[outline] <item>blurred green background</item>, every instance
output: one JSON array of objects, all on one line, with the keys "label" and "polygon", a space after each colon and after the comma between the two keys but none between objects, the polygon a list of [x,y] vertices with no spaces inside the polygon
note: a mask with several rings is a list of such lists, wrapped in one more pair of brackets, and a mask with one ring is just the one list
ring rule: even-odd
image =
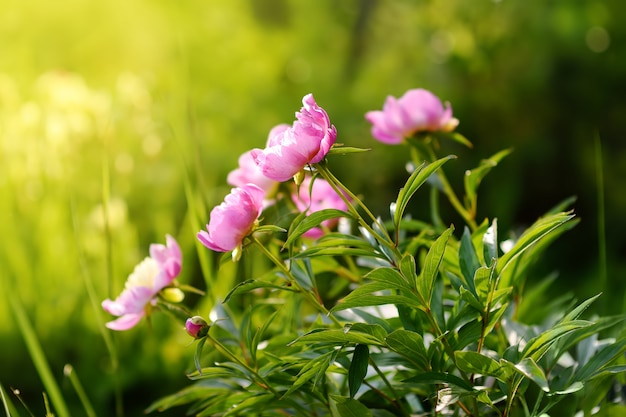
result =
[{"label": "blurred green background", "polygon": [[[340,178],[383,216],[405,178],[405,148],[376,144],[363,117],[365,111],[381,108],[386,95],[401,96],[408,88],[423,87],[451,102],[461,132],[475,144],[472,151],[447,143],[441,151],[458,154],[459,159],[447,165],[454,185],[462,186],[462,173],[503,148],[516,149],[482,184],[478,217],[498,217],[501,233],[529,224],[555,204],[574,194],[581,224],[552,246],[530,283],[559,270],[552,294],[571,292],[580,299],[604,291],[601,313],[623,313],[626,264],[626,183],[626,5],[620,0],[440,0],[288,0],[170,1],[0,0],[0,232],[3,238],[0,266],[0,384],[18,389],[35,415],[43,415],[42,386],[8,305],[8,296],[21,300],[73,414],[81,415],[79,402],[62,369],[71,363],[100,415],[113,415],[115,384],[123,390],[125,415],[136,415],[152,401],[186,385],[185,372],[193,367],[193,351],[181,325],[162,315],[154,317],[152,331],[145,324],[129,332],[113,334],[120,368],[114,372],[101,331],[101,321],[110,319],[91,304],[86,288],[91,283],[99,300],[118,294],[134,265],[147,255],[150,242],[163,242],[165,233],[176,236],[185,252],[183,282],[203,286],[184,186],[187,177],[197,196],[200,222],[229,190],[224,179],[244,150],[264,146],[268,131],[277,123],[291,122],[303,96],[312,91],[339,131],[338,141],[353,146],[374,148],[371,153],[335,158],[330,163]],[[605,280],[599,254],[596,137],[601,138],[605,192],[607,260]],[[415,216],[425,215],[427,202],[415,204]],[[446,221],[459,222],[450,211]],[[103,201],[109,212],[105,223]]]}]

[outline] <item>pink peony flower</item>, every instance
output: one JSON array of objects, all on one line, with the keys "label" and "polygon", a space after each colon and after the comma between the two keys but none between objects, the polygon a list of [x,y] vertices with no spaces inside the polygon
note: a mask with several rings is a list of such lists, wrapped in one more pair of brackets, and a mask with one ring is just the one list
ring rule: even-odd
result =
[{"label": "pink peony flower", "polygon": [[[277,185],[277,181],[267,177],[263,173],[260,167],[256,164],[252,155],[252,151],[248,151],[240,156],[238,161],[239,167],[228,174],[227,179],[227,183],[235,187],[240,187],[246,184],[251,183],[256,185],[263,189],[266,195],[271,194],[273,190]],[[271,143],[271,141],[276,137],[275,131],[283,130],[290,127],[287,125],[279,125],[272,130],[268,139],[268,147]]]},{"label": "pink peony flower", "polygon": [[311,93],[303,97],[303,106],[300,112],[296,113],[296,120],[291,127],[284,125],[277,126],[271,131],[267,147],[263,150],[254,148],[251,152],[252,157],[263,173],[267,177],[280,182],[289,180],[304,168],[306,164],[321,162],[336,141],[336,129],[331,123],[325,110],[317,105]]},{"label": "pink peony flower", "polygon": [[123,291],[114,301],[107,299],[102,302],[102,306],[105,311],[120,318],[106,323],[107,327],[113,330],[128,330],[137,324],[146,313],[150,306],[156,304],[157,294],[171,283],[179,275],[182,264],[182,256],[180,248],[175,239],[169,235],[166,235],[166,245],[158,244],[150,244],[150,255],[137,265],[128,278]]},{"label": "pink peony flower", "polygon": [[313,143],[318,150],[306,163],[318,163],[323,160],[336,140],[337,133],[335,126],[330,124],[330,121],[326,111],[317,105],[312,94],[308,94],[303,99],[303,106],[300,112],[296,113],[297,120],[292,125],[299,142],[304,143]]},{"label": "pink peony flower", "polygon": [[203,230],[198,232],[197,236],[201,243],[210,249],[220,252],[226,252],[241,246],[244,238],[251,233],[254,225],[262,210],[265,193],[259,186],[252,184],[247,184],[241,187],[233,188],[222,204],[212,209],[210,216],[210,221],[207,227],[207,231]]},{"label": "pink peony flower", "polygon": [[[300,186],[297,194],[292,195],[292,199],[300,211],[316,212],[325,209],[331,208],[346,211],[348,208],[346,203],[337,193],[326,180],[319,178],[315,179],[311,189],[311,177],[306,177]],[[324,233],[321,228],[312,228],[306,232],[303,236],[315,239],[321,237]],[[326,228],[330,229],[336,226],[338,218],[325,220],[321,224]]]},{"label": "pink peony flower", "polygon": [[400,144],[404,138],[409,137],[418,132],[425,131],[438,131],[449,132],[455,129],[458,124],[458,120],[452,117],[452,110],[449,103],[444,106],[440,100],[432,93],[423,89],[413,89],[408,91],[399,99],[388,96],[382,111],[368,111],[364,117],[372,124],[372,136],[381,142],[388,144]]}]

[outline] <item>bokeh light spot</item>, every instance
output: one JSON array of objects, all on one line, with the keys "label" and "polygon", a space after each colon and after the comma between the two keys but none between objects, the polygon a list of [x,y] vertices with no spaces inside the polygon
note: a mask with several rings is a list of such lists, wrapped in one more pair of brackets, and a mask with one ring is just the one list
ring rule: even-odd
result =
[{"label": "bokeh light spot", "polygon": [[589,29],[586,34],[586,44],[590,50],[596,53],[601,53],[605,51],[609,48],[610,44],[610,36],[606,29],[602,27],[597,26]]},{"label": "bokeh light spot", "polygon": [[115,159],[114,163],[116,170],[120,173],[124,174],[128,174],[132,172],[134,167],[134,161],[131,155],[127,153],[120,153]]}]

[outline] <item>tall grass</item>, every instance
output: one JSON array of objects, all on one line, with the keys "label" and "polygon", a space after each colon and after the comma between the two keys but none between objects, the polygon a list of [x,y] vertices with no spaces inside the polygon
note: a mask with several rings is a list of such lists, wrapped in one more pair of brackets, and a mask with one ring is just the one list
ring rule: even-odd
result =
[{"label": "tall grass", "polygon": [[14,295],[14,291],[8,285],[7,300],[11,308],[19,330],[23,337],[30,356],[46,391],[48,394],[58,416],[61,417],[70,417],[70,413],[60,389],[54,377],[40,341],[25,311],[20,299]]}]

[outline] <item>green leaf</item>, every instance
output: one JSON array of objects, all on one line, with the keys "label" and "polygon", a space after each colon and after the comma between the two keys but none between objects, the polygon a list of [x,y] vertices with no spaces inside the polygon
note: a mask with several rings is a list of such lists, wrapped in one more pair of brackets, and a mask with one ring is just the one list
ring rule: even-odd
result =
[{"label": "green leaf", "polygon": [[434,285],[430,302],[430,307],[431,313],[440,329],[446,328],[446,317],[444,305],[445,292],[444,287],[444,279],[438,279],[434,281]]},{"label": "green leaf", "polygon": [[175,393],[162,398],[152,403],[148,408],[144,410],[145,415],[157,411],[164,411],[173,407],[179,406],[201,400],[205,401],[214,396],[222,396],[226,395],[234,388],[221,382],[213,383],[213,381],[207,382],[206,380],[201,382],[197,382]]},{"label": "green leaf", "polygon": [[358,153],[367,152],[371,150],[370,148],[362,148],[343,146],[338,144],[334,144],[331,148],[327,154],[328,155],[337,154],[344,155],[342,154],[354,153]]},{"label": "green leaf", "polygon": [[348,399],[344,401],[340,401],[335,398],[333,402],[331,402],[331,409],[335,408],[336,413],[331,414],[340,417],[372,417],[372,412],[363,404],[357,400],[353,399]]},{"label": "green leaf", "polygon": [[427,165],[423,164],[420,166],[411,174],[404,187],[400,189],[395,205],[394,217],[393,221],[395,230],[399,230],[399,225],[410,199],[419,188],[428,178],[432,174],[448,161],[457,157],[455,155],[451,155],[433,162]]},{"label": "green leaf", "polygon": [[318,375],[325,373],[329,366],[332,358],[336,351],[330,351],[319,356],[311,360],[305,362],[305,364],[297,375],[296,379],[289,389],[283,394],[281,398],[287,397],[298,389],[307,382]]},{"label": "green leaf", "polygon": [[[419,333],[423,332],[423,322],[420,317],[422,310],[417,310],[402,304],[397,304],[396,308],[398,312],[398,318],[403,328],[407,330]],[[393,332],[392,328],[389,333]]]},{"label": "green leaf", "polygon": [[538,385],[543,391],[548,392],[550,391],[547,379],[543,370],[532,358],[524,358],[518,364],[513,364],[503,359],[502,362],[507,365],[516,372],[529,379]]},{"label": "green leaf", "polygon": [[568,210],[566,209],[571,209],[574,203],[576,202],[577,198],[576,196],[570,196],[561,201],[554,206],[549,210],[545,213],[548,214],[555,214],[559,212],[563,212]]},{"label": "green leaf", "polygon": [[601,294],[597,294],[597,295],[586,300],[579,305],[570,312],[563,317],[560,321],[562,323],[574,320],[578,318],[595,300],[599,298]]},{"label": "green leaf", "polygon": [[558,352],[555,358],[556,360],[563,353],[567,351],[579,342],[595,334],[597,334],[606,329],[621,323],[626,319],[626,317],[620,315],[618,316],[609,316],[598,319],[591,325],[574,331],[560,339],[558,343]]},{"label": "green leaf", "polygon": [[570,386],[563,390],[555,391],[551,392],[550,395],[568,395],[579,391],[583,389],[585,385],[581,382],[574,382],[574,383],[570,385]]},{"label": "green leaf", "polygon": [[574,380],[577,381],[584,382],[602,373],[603,367],[611,362],[626,351],[626,339],[622,339],[606,346],[592,356],[590,360],[585,365],[578,369],[574,376]]},{"label": "green leaf", "polygon": [[287,230],[279,226],[275,225],[262,225],[254,229],[254,233],[276,232],[280,232],[282,233],[287,232]]},{"label": "green leaf", "polygon": [[265,288],[281,290],[292,291],[296,291],[295,289],[282,285],[277,285],[269,282],[256,280],[247,280],[240,283],[230,290],[228,294],[224,297],[223,303],[226,303],[235,295],[252,291],[261,288]]},{"label": "green leaf", "polygon": [[250,353],[253,363],[256,365],[257,358],[256,357],[258,346],[261,341],[263,336],[267,329],[274,319],[278,313],[276,310],[264,323],[261,327],[257,329],[252,340],[250,348]]},{"label": "green leaf", "polygon": [[461,299],[467,303],[480,313],[482,313],[486,308],[477,298],[473,293],[463,287],[461,287],[459,292]]},{"label": "green leaf", "polygon": [[453,374],[437,372],[424,372],[404,380],[402,382],[410,382],[430,384],[432,385],[444,383],[456,386],[463,389],[467,391],[472,391],[473,387],[470,383]]},{"label": "green leaf", "polygon": [[[396,269],[387,267],[380,267],[382,268],[377,268],[368,273],[365,277],[366,278],[385,284],[390,290],[391,288],[410,291],[414,289],[405,278]],[[406,258],[412,258],[412,256],[408,255],[401,260],[401,268],[406,262]],[[414,272],[415,265],[414,259],[412,264]]]},{"label": "green leaf", "polygon": [[316,242],[316,246],[327,247],[333,247],[342,246],[349,247],[368,248],[372,247],[371,243],[364,239],[355,236],[338,233],[329,233],[319,238]]},{"label": "green leaf", "polygon": [[466,138],[461,134],[457,132],[453,132],[447,135],[449,138],[469,148],[473,148],[473,144]]},{"label": "green leaf", "polygon": [[351,311],[364,320],[367,324],[372,325],[376,325],[380,326],[386,334],[392,332],[393,328],[388,321],[383,318],[379,317],[375,314],[372,314],[368,312],[356,308]]},{"label": "green leaf", "polygon": [[477,190],[481,182],[488,172],[497,165],[501,160],[512,152],[512,149],[506,149],[497,153],[488,159],[482,160],[477,168],[465,172],[464,182],[466,197],[469,202],[471,208],[475,211],[477,196]]},{"label": "green leaf", "polygon": [[483,242],[483,256],[486,264],[490,264],[490,260],[495,259],[497,262],[498,256],[498,244],[497,223],[497,219],[494,219],[491,225],[483,235],[482,244]]},{"label": "green leaf", "polygon": [[439,267],[443,258],[446,246],[449,238],[455,227],[451,226],[439,236],[429,250],[425,258],[423,270],[416,284],[416,287],[419,294],[423,299],[424,307],[429,308],[435,281],[439,272]]},{"label": "green leaf", "polygon": [[214,378],[221,378],[225,379],[232,378],[241,378],[248,379],[248,374],[243,373],[238,370],[231,367],[219,366],[215,366],[211,367],[205,367],[195,371],[188,375],[189,379],[196,380],[207,378],[209,379]]},{"label": "green leaf", "polygon": [[232,407],[243,400],[247,394],[240,391],[232,390],[224,392],[222,395],[214,395],[205,399],[200,403],[196,404],[196,406],[189,409],[189,414],[194,413],[194,417],[211,417],[215,415],[222,415],[228,411]]},{"label": "green leaf", "polygon": [[300,258],[298,259],[293,259],[290,263],[290,269],[293,276],[298,284],[300,288],[306,291],[310,291],[317,286],[315,275],[312,268],[310,258]]},{"label": "green leaf", "polygon": [[298,259],[303,258],[326,256],[342,256],[365,257],[372,257],[384,259],[388,259],[385,255],[372,248],[368,249],[361,248],[339,247],[324,247],[314,246],[295,255],[294,258]]},{"label": "green leaf", "polygon": [[552,233],[561,226],[573,218],[575,216],[569,212],[565,212],[546,216],[538,220],[522,234],[512,249],[502,256],[496,271],[498,275],[502,273],[511,262],[534,244],[545,237]]},{"label": "green leaf", "polygon": [[[390,290],[395,289],[385,280],[375,281],[357,287],[353,292],[349,294],[330,310],[332,312],[349,308],[369,306],[389,304],[404,304],[420,309],[421,305],[414,294],[405,291],[405,295],[389,295]],[[386,274],[391,278],[391,274],[381,271],[380,274]]]},{"label": "green leaf", "polygon": [[[508,266],[502,269],[502,272],[499,277],[499,282],[504,286],[511,286],[518,287],[523,284],[523,281],[528,274],[528,270],[539,257],[544,250],[555,240],[561,235],[570,230],[579,223],[579,219],[572,219],[556,227],[543,237],[527,248],[521,255],[511,259]],[[565,295],[559,298],[566,298]],[[502,256],[499,261],[502,262]]]},{"label": "green leaf", "polygon": [[455,354],[456,363],[460,370],[470,373],[479,374],[485,376],[492,376],[497,378],[506,383],[506,372],[504,372],[502,365],[493,359],[479,353],[471,351],[457,351]]},{"label": "green leaf", "polygon": [[[305,218],[298,222],[294,221],[289,231],[288,237],[284,245],[287,246],[291,245],[294,241],[300,237],[309,230],[320,225],[323,221],[336,218],[345,217],[350,218],[354,217],[350,213],[336,209],[324,209],[308,214]],[[296,220],[300,220],[299,216]]]},{"label": "green leaf", "polygon": [[481,265],[473,243],[469,228],[466,226],[460,242],[459,253],[459,264],[461,272],[470,291],[475,294],[474,281],[474,276],[475,272]]},{"label": "green leaf", "polygon": [[206,336],[198,341],[196,351],[194,357],[194,362],[197,372],[198,370],[199,375],[202,375],[202,368],[200,364],[200,360],[202,352],[203,347],[206,341]]},{"label": "green leaf", "polygon": [[531,358],[537,361],[541,358],[550,347],[555,342],[560,338],[578,329],[591,325],[591,322],[580,320],[573,320],[567,322],[558,324],[537,336],[531,339],[525,347],[522,353],[522,358]]},{"label": "green leaf", "polygon": [[402,329],[398,329],[387,336],[385,340],[388,348],[406,358],[416,365],[418,370],[425,372],[429,369],[429,364],[427,352],[424,343],[423,337],[418,333]]},{"label": "green leaf", "polygon": [[400,295],[381,295],[363,294],[353,295],[354,292],[350,294],[331,309],[331,312],[334,312],[351,308],[384,305],[390,304],[397,305],[405,305],[415,309],[419,309],[423,308],[421,304],[417,302],[414,298]]},{"label": "green leaf", "polygon": [[459,329],[457,333],[451,340],[451,345],[454,350],[461,350],[472,343],[476,343],[482,334],[489,334],[497,323],[499,323],[507,308],[507,303],[492,309],[489,314],[489,320],[486,326],[484,324],[482,318],[480,316],[464,325]]},{"label": "green leaf", "polygon": [[339,344],[350,343],[373,345],[381,346],[384,344],[371,334],[347,330],[327,329],[316,329],[304,335],[299,337],[290,344],[293,344],[303,342],[314,342]]},{"label": "green leaf", "polygon": [[417,269],[415,259],[413,255],[406,253],[402,258],[400,262],[400,268],[401,274],[399,274],[404,282],[407,284],[407,289],[411,290],[416,288],[415,286],[418,280]]},{"label": "green leaf", "polygon": [[611,366],[607,366],[600,369],[600,371],[593,375],[595,376],[593,377],[606,374],[612,374],[625,373],[626,371],[626,365],[613,365]]},{"label": "green leaf", "polygon": [[[297,213],[297,214],[291,221],[287,235],[288,239],[292,235],[292,231],[296,229],[298,225],[300,225],[305,218],[307,217],[307,213],[304,211]],[[289,256],[292,256],[294,245],[295,239],[296,241],[295,235],[290,244],[285,241],[284,247],[288,248]]]},{"label": "green leaf", "polygon": [[479,299],[482,303],[487,304],[489,294],[494,271],[494,264],[490,267],[481,267],[476,270],[474,278],[474,284],[476,289],[476,293]]},{"label": "green leaf", "polygon": [[353,399],[360,387],[367,373],[369,358],[369,349],[367,345],[361,344],[357,344],[355,348],[348,372],[348,383],[350,395],[350,399]]},{"label": "green leaf", "polygon": [[378,324],[354,323],[350,324],[346,324],[344,327],[344,333],[349,331],[365,333],[369,334],[376,338],[379,342],[384,343],[385,340],[388,334],[384,327]]},{"label": "green leaf", "polygon": [[272,393],[266,392],[256,393],[246,392],[247,396],[244,400],[236,404],[234,404],[228,412],[224,414],[224,417],[232,416],[233,415],[237,415],[244,410],[255,408],[259,409],[264,409],[267,407],[259,407],[277,399]]}]

